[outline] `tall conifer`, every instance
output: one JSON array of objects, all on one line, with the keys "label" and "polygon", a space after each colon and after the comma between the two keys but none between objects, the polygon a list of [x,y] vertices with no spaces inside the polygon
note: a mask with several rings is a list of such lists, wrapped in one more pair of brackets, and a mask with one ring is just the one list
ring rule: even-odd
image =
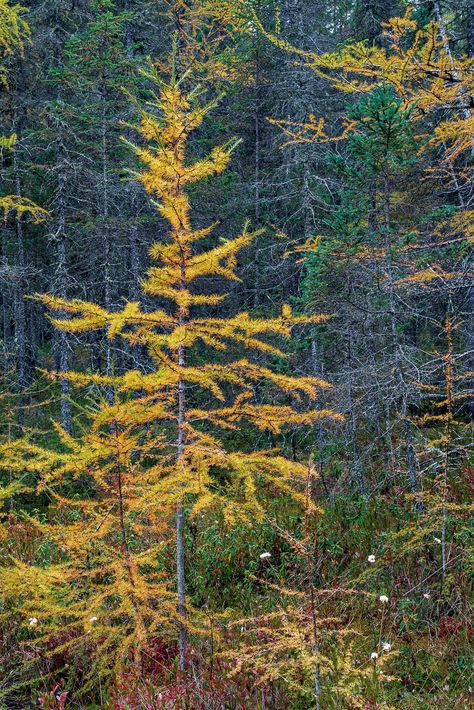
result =
[{"label": "tall conifer", "polygon": [[[312,425],[316,420],[333,415],[328,409],[310,410],[300,405],[315,398],[326,383],[313,377],[284,375],[232,353],[235,347],[283,358],[282,344],[296,324],[321,322],[325,316],[296,317],[287,305],[272,319],[252,319],[245,311],[218,318],[207,314],[226,297],[215,290],[222,279],[236,280],[237,255],[256,236],[246,227],[239,236],[211,243],[214,226],[193,227],[188,187],[226,169],[235,141],[214,147],[208,155],[193,161],[186,156],[187,141],[216,102],[204,105],[199,100],[199,87],[186,93],[174,75],[165,83],[152,66],[146,77],[158,84],[159,93],[142,112],[138,131],[145,145],[133,147],[143,168],[136,174],[168,228],[168,239],[153,243],[149,253],[154,262],[142,284],[144,292],[172,305],[148,312],[132,301],[116,312],[95,304],[47,295],[42,300],[54,312],[66,313],[68,318],[53,318],[54,326],[72,334],[105,328],[110,341],[121,338],[131,346],[145,346],[156,368],[149,374],[131,370],[119,376],[60,372],[78,386],[97,383],[116,392],[115,401],[101,399],[83,436],[75,439],[56,427],[64,449],[59,453],[23,441],[5,451],[5,460],[18,471],[25,468],[39,473],[40,489],[48,490],[58,504],[51,525],[39,526],[57,542],[59,563],[41,574],[20,564],[8,573],[11,584],[18,573],[29,579],[28,614],[49,628],[45,638],[69,627],[72,635],[67,645],[95,640],[102,657],[114,649],[115,662],[122,665],[131,647],[137,660],[166,618],[180,622],[180,668],[186,665],[188,634],[197,627],[188,616],[185,588],[184,526],[187,515],[212,507],[221,510],[226,520],[261,518],[265,512],[260,490],[270,486],[305,502],[304,488],[307,466],[285,457],[279,449],[229,448],[224,432],[236,430],[245,421],[257,430],[278,433],[287,426]],[[173,507],[176,523],[177,618],[170,605],[170,592],[155,563]],[[264,384],[272,404],[257,404],[253,398],[255,383]],[[278,404],[279,393],[291,397],[293,404]],[[62,602],[56,596],[62,587]]]}]

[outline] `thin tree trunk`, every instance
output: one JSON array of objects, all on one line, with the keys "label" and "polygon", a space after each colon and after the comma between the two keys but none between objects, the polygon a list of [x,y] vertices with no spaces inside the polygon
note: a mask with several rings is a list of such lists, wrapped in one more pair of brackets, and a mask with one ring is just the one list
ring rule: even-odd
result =
[{"label": "thin tree trunk", "polygon": [[[66,232],[66,181],[64,159],[64,146],[60,138],[57,147],[57,162],[56,167],[58,175],[57,220],[57,230],[54,236],[56,244],[56,270],[54,291],[63,298],[67,298],[67,271]],[[70,390],[70,384],[67,378],[60,378],[61,400],[60,406],[61,414],[61,425],[68,433],[72,433],[72,423],[71,408],[69,396]],[[55,345],[58,365],[60,372],[66,372],[70,369],[69,354],[69,340],[66,332],[55,330]]]},{"label": "thin tree trunk", "polygon": [[[29,374],[26,331],[26,319],[27,319],[25,298],[26,288],[26,264],[23,225],[21,217],[19,214],[15,221],[16,244],[15,263],[15,303],[14,307],[15,317],[15,353],[17,384],[20,395],[17,412],[18,425],[23,426],[26,403],[24,394],[28,386]],[[13,157],[14,181],[16,194],[21,195],[21,185],[17,155],[14,150]]]},{"label": "thin tree trunk", "polygon": [[361,494],[363,498],[367,498],[367,491],[362,469],[362,460],[357,437],[357,425],[354,405],[353,386],[352,351],[353,353],[352,332],[349,332],[347,351],[347,360],[349,377],[348,388],[349,429],[351,443],[353,470],[353,476],[358,485]]},{"label": "thin tree trunk", "polygon": [[[186,623],[187,611],[186,607],[185,544],[184,538],[185,520],[184,502],[181,498],[176,505],[176,554],[178,613],[180,617],[179,630],[179,667],[182,672],[187,667],[188,635]],[[177,356],[177,363],[179,370],[179,375],[177,387],[178,406],[177,417],[178,428],[177,437],[177,454],[176,465],[181,474],[185,475],[186,433],[186,399],[185,382],[183,371],[186,365],[186,350],[184,345],[179,345]],[[184,6],[176,5],[173,12],[177,41],[175,64],[176,77],[180,75],[181,69],[181,57],[185,48],[183,44],[183,37],[187,34],[183,22]],[[176,316],[180,326],[184,326],[190,314],[186,308],[179,306],[177,310]],[[181,259],[181,280],[179,288],[185,289],[186,265],[183,253]],[[178,194],[183,188],[177,187]]]},{"label": "thin tree trunk", "polygon": [[467,53],[469,57],[474,57],[474,0],[467,0],[466,15],[466,47]]},{"label": "thin tree trunk", "polygon": [[2,316],[3,338],[3,367],[5,375],[10,379],[14,368],[13,351],[13,336],[11,320],[12,310],[12,293],[10,285],[10,271],[11,269],[8,246],[8,238],[9,230],[5,220],[2,225],[2,269],[4,272],[4,277],[1,285],[2,297]]},{"label": "thin tree trunk", "polygon": [[[261,127],[260,104],[261,99],[260,94],[260,56],[259,37],[256,38],[255,59],[255,81],[254,104],[254,211],[255,229],[260,228],[260,221],[261,217],[260,212],[260,172],[261,150]],[[260,260],[260,238],[257,236],[254,243],[255,254],[253,307],[257,309],[260,304],[261,287]]]},{"label": "thin tree trunk", "polygon": [[[184,622],[186,615],[185,572],[184,522],[184,510],[183,501],[179,501],[177,506],[176,523],[176,554],[177,574],[178,614],[184,619],[180,624],[179,631],[179,659],[180,669],[184,670],[186,666],[187,649],[188,639],[186,626]],[[182,370],[185,366],[185,350],[184,346],[180,346],[178,352],[178,365],[180,369],[180,375],[178,385],[178,417],[177,464],[180,469],[184,471],[185,438],[185,383],[182,374]],[[184,324],[184,318],[180,318],[180,325]]]},{"label": "thin tree trunk", "polygon": [[[109,214],[108,164],[107,143],[107,128],[105,102],[106,100],[106,92],[104,87],[102,93],[102,100],[104,103],[102,112],[101,133],[102,188],[102,224],[104,247],[103,255],[104,261],[104,305],[107,311],[110,311],[112,307],[112,281],[111,276],[113,268],[111,261],[112,257],[111,235],[108,222]],[[112,345],[110,340],[106,337],[105,348],[105,375],[112,376],[114,372]],[[108,385],[105,389],[105,396],[108,403],[113,405],[114,397],[113,388]]]},{"label": "thin tree trunk", "polygon": [[450,464],[450,455],[451,431],[453,419],[453,394],[454,372],[453,347],[453,331],[451,317],[451,298],[448,305],[448,312],[445,323],[445,328],[447,343],[447,353],[445,359],[445,377],[447,409],[444,436],[445,441],[444,448],[444,456],[442,480],[442,518],[441,541],[442,581],[442,590],[444,587],[448,562],[447,553],[447,542],[446,538],[447,528],[447,509],[448,487]]}]

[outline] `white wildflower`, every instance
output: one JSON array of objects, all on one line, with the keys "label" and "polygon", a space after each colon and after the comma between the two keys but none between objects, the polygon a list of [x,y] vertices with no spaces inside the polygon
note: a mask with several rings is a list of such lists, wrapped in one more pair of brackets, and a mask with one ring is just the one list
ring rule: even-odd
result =
[{"label": "white wildflower", "polygon": [[271,557],[271,553],[269,552],[265,552],[259,555],[260,559],[267,559]]},{"label": "white wildflower", "polygon": [[372,555],[369,555],[367,559],[369,563],[374,563],[375,561],[375,555],[371,554]]},{"label": "white wildflower", "polygon": [[388,603],[389,600],[388,596],[384,595],[380,595],[379,600],[380,602],[384,604]]},{"label": "white wildflower", "polygon": [[390,651],[392,647],[390,643],[386,642],[385,641],[382,645],[383,650],[388,652],[389,651]]},{"label": "white wildflower", "polygon": [[372,652],[371,654],[371,658],[372,660],[376,660],[378,657],[378,653],[376,652]]},{"label": "white wildflower", "polygon": [[92,623],[98,620],[98,617],[97,616],[93,616],[88,620]]},{"label": "white wildflower", "polygon": [[38,619],[35,617],[30,617],[29,620],[29,624],[30,626],[34,626],[38,624]]},{"label": "white wildflower", "polygon": [[431,595],[428,593],[424,593],[423,596],[424,599],[430,599]]},{"label": "white wildflower", "polygon": [[434,541],[439,544],[441,544],[441,539],[440,539],[436,537],[434,537]]}]

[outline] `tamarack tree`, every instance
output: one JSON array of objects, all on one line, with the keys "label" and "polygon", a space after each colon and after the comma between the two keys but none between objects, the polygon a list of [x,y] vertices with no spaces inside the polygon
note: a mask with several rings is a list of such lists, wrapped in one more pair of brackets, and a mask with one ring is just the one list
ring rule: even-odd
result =
[{"label": "tamarack tree", "polygon": [[[54,545],[56,563],[46,568],[9,560],[3,578],[11,591],[21,576],[25,594],[17,604],[27,626],[33,618],[36,645],[53,639],[55,652],[83,643],[101,659],[102,673],[119,672],[130,659],[137,661],[156,636],[172,635],[179,626],[179,667],[186,667],[189,633],[199,632],[199,614],[190,614],[185,593],[185,559],[184,528],[187,516],[209,507],[220,510],[226,522],[264,517],[264,503],[259,488],[288,492],[306,506],[305,487],[307,465],[288,459],[280,449],[228,448],[225,434],[244,424],[277,436],[286,426],[312,426],[317,419],[338,416],[325,409],[311,409],[309,403],[327,383],[314,377],[285,375],[250,359],[250,352],[275,361],[284,356],[282,344],[297,324],[322,322],[326,316],[296,316],[286,304],[275,318],[253,318],[244,312],[219,317],[207,314],[226,297],[213,289],[221,279],[236,280],[237,255],[256,235],[246,227],[239,236],[209,245],[214,226],[193,227],[188,187],[226,170],[236,141],[214,147],[207,156],[190,163],[186,155],[187,142],[216,102],[202,104],[199,86],[186,93],[182,85],[191,81],[188,73],[178,80],[171,70],[166,82],[152,64],[144,75],[159,88],[148,105],[140,107],[139,133],[143,145],[132,146],[143,168],[136,174],[168,228],[168,238],[155,242],[149,250],[153,263],[141,285],[149,303],[153,298],[172,305],[145,311],[138,302],[127,302],[121,310],[110,311],[94,303],[45,295],[40,298],[51,311],[54,327],[72,334],[105,329],[109,339],[124,339],[130,346],[146,348],[155,368],[147,374],[134,369],[121,374],[69,372],[51,373],[81,387],[97,386],[105,394],[89,408],[82,434],[74,438],[56,424],[61,444],[54,451],[24,439],[4,447],[2,466],[23,476],[26,470],[38,475],[38,491],[46,492],[55,503],[48,522],[31,521]],[[178,599],[169,585],[170,524],[175,521],[175,561]],[[257,382],[272,403],[257,404],[253,393]],[[249,351],[249,358],[232,356],[234,345]]]},{"label": "tamarack tree", "polygon": [[[16,4],[12,5],[8,0],[0,0],[0,90],[8,90],[8,69],[7,60],[16,52],[23,53],[25,44],[30,38],[30,28],[23,15],[25,8]],[[0,208],[3,212],[5,222],[10,212],[14,213],[19,217],[26,214],[38,222],[45,218],[46,212],[30,200],[20,195],[10,194],[0,196]],[[13,133],[8,136],[0,134],[0,154],[13,149],[17,140],[17,134]]]}]

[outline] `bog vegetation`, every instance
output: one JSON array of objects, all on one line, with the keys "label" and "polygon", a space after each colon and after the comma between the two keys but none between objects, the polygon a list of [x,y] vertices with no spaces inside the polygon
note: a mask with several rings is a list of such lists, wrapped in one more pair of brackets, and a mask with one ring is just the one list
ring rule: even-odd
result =
[{"label": "bog vegetation", "polygon": [[0,0],[2,282],[0,425],[0,708],[221,709],[470,708],[474,701],[473,617],[474,215],[474,4],[464,2],[351,0],[120,0],[16,5]]}]

